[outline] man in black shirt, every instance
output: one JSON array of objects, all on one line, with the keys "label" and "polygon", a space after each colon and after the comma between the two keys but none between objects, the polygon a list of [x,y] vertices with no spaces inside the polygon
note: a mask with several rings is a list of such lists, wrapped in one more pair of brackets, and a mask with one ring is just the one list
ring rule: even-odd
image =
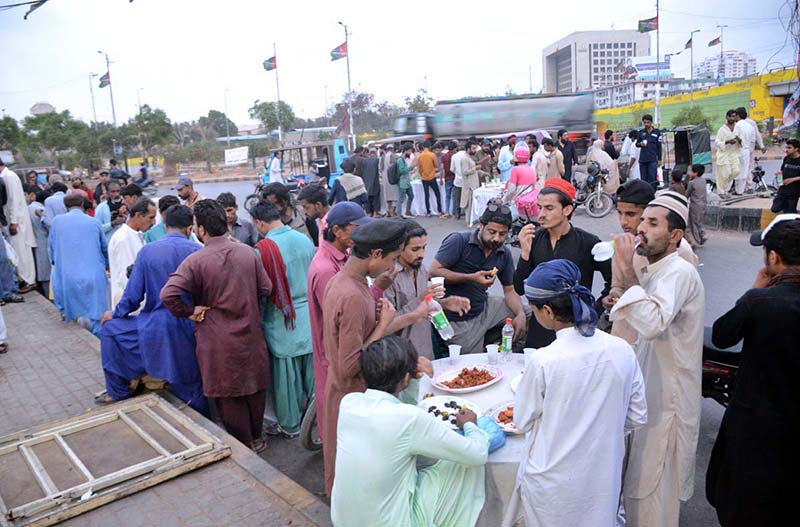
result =
[{"label": "man in black shirt", "polygon": [[781,168],[775,175],[782,177],[782,182],[774,198],[771,210],[776,213],[797,213],[798,200],[800,197],[800,140],[795,139],[791,139],[786,142],[785,149],[787,155],[784,159]]},{"label": "man in black shirt", "polygon": [[567,129],[559,129],[557,136],[558,140],[557,145],[563,156],[565,172],[562,178],[571,183],[572,179],[572,168],[578,164],[578,158],[575,144],[569,140]]},{"label": "man in black shirt", "polygon": [[613,160],[617,160],[619,158],[620,154],[615,147],[611,139],[612,139],[614,132],[611,130],[606,130],[604,134],[604,150]]},{"label": "man in black shirt", "polygon": [[[573,202],[577,190],[569,182],[556,178],[552,178],[547,181],[538,198],[539,212],[538,220],[541,227],[538,232],[533,224],[524,226],[519,235],[521,252],[514,277],[514,288],[518,294],[524,294],[524,282],[536,266],[541,263],[557,259],[567,259],[576,264],[581,272],[581,284],[591,290],[595,271],[601,272],[605,283],[601,298],[606,296],[610,290],[612,274],[610,261],[596,262],[591,253],[592,247],[601,240],[596,236],[571,225],[570,221],[574,208]],[[540,326],[534,317],[530,318],[525,347],[541,348],[555,341],[555,333]]]},{"label": "man in black shirt", "polygon": [[96,205],[100,205],[104,201],[108,199],[108,190],[107,186],[109,182],[109,172],[104,170],[99,172],[100,181],[95,187],[93,195]]}]

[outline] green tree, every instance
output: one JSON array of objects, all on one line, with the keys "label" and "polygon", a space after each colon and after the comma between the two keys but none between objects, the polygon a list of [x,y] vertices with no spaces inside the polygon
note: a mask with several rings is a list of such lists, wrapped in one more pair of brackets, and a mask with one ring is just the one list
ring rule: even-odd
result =
[{"label": "green tree", "polygon": [[71,117],[69,110],[61,112],[53,112],[26,117],[24,121],[24,132],[27,137],[27,142],[33,152],[43,152],[50,161],[59,162],[68,155],[73,154],[78,144],[78,140],[88,130],[88,125]]},{"label": "green tree", "polygon": [[16,150],[22,145],[20,145],[22,138],[19,125],[15,119],[9,116],[5,116],[0,121],[0,149],[7,150]]},{"label": "green tree", "polygon": [[679,113],[675,115],[671,121],[673,127],[693,125],[703,125],[710,130],[711,129],[709,117],[705,115],[705,114],[699,106],[685,106]]},{"label": "green tree", "polygon": [[292,129],[296,118],[292,107],[284,101],[280,101],[276,109],[276,103],[272,101],[261,102],[260,100],[256,100],[253,105],[249,110],[249,114],[251,118],[260,120],[267,133],[279,127],[278,114],[280,114],[280,127],[283,131]]},{"label": "green tree", "polygon": [[430,97],[425,89],[419,89],[417,93],[413,98],[409,97],[405,97],[405,101],[408,111],[418,113],[432,111],[435,101]]},{"label": "green tree", "polygon": [[225,113],[215,110],[209,110],[207,117],[200,117],[197,122],[199,126],[210,129],[215,133],[216,137],[225,137],[228,133],[228,129],[231,136],[236,136],[238,133],[238,127],[227,117]]},{"label": "green tree", "polygon": [[125,125],[122,127],[125,134],[135,139],[143,155],[146,156],[157,147],[163,146],[169,143],[173,137],[173,128],[171,123],[165,112],[160,109],[153,109],[148,105],[143,105],[139,113]]}]

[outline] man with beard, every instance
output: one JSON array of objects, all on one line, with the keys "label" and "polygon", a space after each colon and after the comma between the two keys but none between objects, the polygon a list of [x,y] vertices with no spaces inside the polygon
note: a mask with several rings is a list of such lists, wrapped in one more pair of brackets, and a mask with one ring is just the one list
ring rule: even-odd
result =
[{"label": "man with beard", "polygon": [[273,203],[281,213],[281,219],[285,225],[289,226],[293,229],[309,237],[312,242],[319,237],[318,229],[314,220],[306,217],[302,209],[298,208],[293,201],[288,188],[283,183],[272,182],[265,186],[262,194],[263,198]]},{"label": "man with beard", "polygon": [[127,214],[127,208],[124,204],[119,183],[116,181],[110,181],[107,185],[107,199],[98,205],[95,210],[95,219],[100,222],[107,240],[110,240],[113,235],[126,220]]},{"label": "man with beard", "polygon": [[[507,206],[490,203],[482,215],[478,229],[470,231],[452,233],[444,240],[431,265],[430,275],[444,278],[448,296],[463,296],[469,300],[470,308],[465,315],[451,311],[445,312],[456,334],[449,343],[462,345],[462,353],[480,353],[483,349],[485,335],[491,329],[503,324],[507,318],[513,319],[514,341],[524,337],[527,325],[527,317],[519,295],[514,291],[513,282],[514,266],[511,251],[504,245],[512,222],[511,211]],[[490,297],[487,292],[498,277],[503,287],[503,297]]]},{"label": "man with beard", "polygon": [[732,109],[726,112],[726,123],[720,127],[715,137],[715,142],[717,147],[716,162],[716,177],[717,193],[721,195],[727,195],[732,183],[739,177],[741,166],[742,137],[740,128],[735,127],[739,115]]},{"label": "man with beard", "polygon": [[577,153],[575,144],[569,140],[568,131],[565,129],[560,129],[557,134],[557,149],[561,152],[563,156],[564,172],[562,176],[567,181],[572,182],[572,173],[573,169],[578,163]]},{"label": "man with beard", "polygon": [[500,174],[500,179],[504,182],[509,180],[513,166],[514,156],[514,152],[517,141],[517,136],[513,134],[507,138],[507,144],[500,148],[497,161],[497,168]]},{"label": "man with beard", "polygon": [[[681,501],[687,500],[693,495],[695,458],[700,422],[704,297],[704,288],[696,269],[677,254],[677,248],[686,227],[688,204],[686,197],[671,191],[661,191],[645,210],[635,237],[628,233],[614,236],[616,264],[619,268],[625,292],[615,304],[610,314],[610,321],[625,320],[638,335],[635,351],[644,376],[649,420],[645,426],[633,432],[623,491],[626,516],[631,525],[677,527]],[[648,259],[645,268],[636,268],[634,252]]]},{"label": "man with beard", "polygon": [[710,504],[715,507],[720,524],[724,527],[763,527],[784,524],[795,515],[793,498],[800,458],[795,442],[800,430],[800,405],[795,376],[797,368],[800,335],[800,214],[783,214],[776,217],[767,228],[751,235],[750,244],[763,247],[764,267],[759,272],[753,287],[742,296],[733,308],[713,324],[712,342],[722,349],[744,340],[734,393],[722,421],[712,453],[706,477],[706,495]]},{"label": "man with beard", "polygon": [[431,335],[431,325],[428,319],[428,310],[425,305],[426,294],[436,298],[445,310],[464,315],[469,311],[470,305],[468,298],[456,296],[438,298],[445,293],[443,288],[428,284],[428,270],[423,264],[427,240],[427,231],[414,220],[406,220],[406,236],[403,249],[398,258],[398,262],[401,268],[397,273],[390,287],[382,294],[396,309],[398,315],[393,323],[403,317],[408,318],[402,324],[410,324],[397,334],[409,339],[420,356],[433,360],[434,356]]},{"label": "man with beard", "polygon": [[[193,181],[187,176],[180,176],[177,183],[172,190],[176,190],[178,195],[185,205],[193,208],[196,203],[205,199],[202,195],[195,191],[193,187]],[[136,186],[139,190],[141,196],[141,187]],[[125,189],[126,191],[128,187],[136,185],[129,185]],[[125,191],[123,191],[123,196],[125,195]]]},{"label": "man with beard", "polygon": [[[537,231],[535,224],[527,224],[521,231],[519,236],[521,253],[514,276],[514,287],[518,294],[525,294],[525,281],[536,267],[542,263],[557,259],[568,259],[577,265],[581,273],[580,284],[591,291],[595,270],[602,274],[605,283],[601,298],[607,295],[611,281],[611,265],[610,261],[596,262],[591,253],[592,247],[600,241],[597,236],[572,225],[570,221],[574,210],[575,187],[563,178],[551,178],[546,181],[544,187],[538,196],[539,215],[538,220],[540,227]],[[556,338],[555,331],[544,328],[536,321],[535,317],[531,317],[528,327],[526,343],[527,347],[541,348],[550,345]]]}]

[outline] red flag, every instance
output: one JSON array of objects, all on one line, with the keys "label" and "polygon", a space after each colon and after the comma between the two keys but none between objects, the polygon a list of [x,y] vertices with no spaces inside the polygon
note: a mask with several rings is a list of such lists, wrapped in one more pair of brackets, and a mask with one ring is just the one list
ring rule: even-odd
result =
[{"label": "red flag", "polygon": [[721,36],[714,39],[708,43],[708,47],[712,47],[721,44]]},{"label": "red flag", "polygon": [[263,62],[263,66],[266,71],[270,71],[276,69],[277,67],[276,57],[274,56],[271,58],[267,59]]},{"label": "red flag", "polygon": [[348,52],[347,47],[347,43],[343,43],[335,48],[330,52],[331,57],[331,61],[333,61],[346,57]]}]

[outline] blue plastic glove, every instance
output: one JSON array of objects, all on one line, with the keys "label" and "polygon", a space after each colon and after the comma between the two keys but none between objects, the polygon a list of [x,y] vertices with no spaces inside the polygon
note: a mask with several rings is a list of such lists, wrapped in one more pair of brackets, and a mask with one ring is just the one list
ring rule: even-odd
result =
[{"label": "blue plastic glove", "polygon": [[491,418],[486,416],[477,418],[477,426],[489,435],[490,440],[489,447],[489,454],[504,446],[506,442],[506,435],[496,422]]}]

